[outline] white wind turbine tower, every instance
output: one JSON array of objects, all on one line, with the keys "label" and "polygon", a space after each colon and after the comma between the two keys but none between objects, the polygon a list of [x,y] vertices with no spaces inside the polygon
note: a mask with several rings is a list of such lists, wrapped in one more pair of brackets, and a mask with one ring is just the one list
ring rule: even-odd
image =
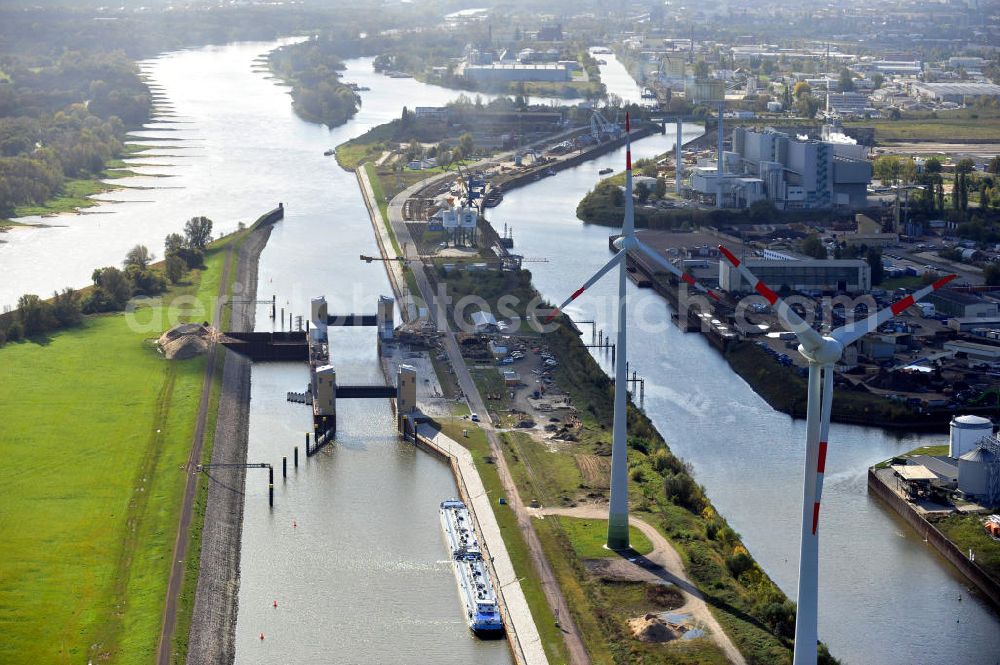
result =
[{"label": "white wind turbine tower", "polygon": [[797,608],[793,665],[814,665],[817,661],[818,628],[817,623],[818,599],[818,523],[830,424],[833,393],[834,364],[840,360],[846,347],[901,313],[927,294],[939,289],[955,278],[954,274],[944,277],[857,323],[850,323],[822,336],[808,324],[770,288],[756,277],[731,251],[720,245],[719,250],[749,283],[751,287],[771,304],[784,326],[796,335],[800,343],[798,350],[807,359],[809,369],[808,382],[806,452],[803,492]]},{"label": "white wind turbine tower", "polygon": [[718,300],[717,295],[696,282],[692,277],[679,269],[635,236],[632,170],[629,132],[630,128],[630,118],[627,112],[625,121],[626,141],[626,172],[625,211],[621,237],[613,243],[619,251],[579,289],[546,318],[549,322],[563,309],[617,265],[619,269],[617,358],[615,368],[615,388],[609,516],[607,546],[615,551],[629,549],[627,451],[626,423],[627,419],[627,384],[626,365],[627,361],[626,258],[628,250],[638,250],[644,253],[661,267],[673,274],[686,283]]}]

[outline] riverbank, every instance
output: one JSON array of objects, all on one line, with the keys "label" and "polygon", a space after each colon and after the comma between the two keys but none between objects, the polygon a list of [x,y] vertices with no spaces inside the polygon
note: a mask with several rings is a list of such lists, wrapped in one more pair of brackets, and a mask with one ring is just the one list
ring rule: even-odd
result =
[{"label": "riverbank", "polygon": [[153,662],[157,648],[175,541],[176,520],[181,509],[198,409],[208,358],[202,355],[185,361],[165,361],[151,342],[174,323],[207,319],[221,287],[226,256],[237,235],[214,242],[206,251],[204,267],[156,299],[136,300],[134,312],[87,316],[80,327],[54,331],[43,340],[12,342],[0,350],[6,376],[0,387],[0,399],[9,409],[0,439],[3,454],[11,463],[0,472],[0,480],[13,491],[2,507],[4,522],[32,525],[30,529],[8,531],[7,562],[1,574],[5,606],[16,608],[16,615],[0,614],[0,660],[7,662],[56,662],[66,660],[114,660],[120,662]]},{"label": "riverbank", "polygon": [[[189,562],[185,580],[197,580],[196,585],[186,584],[187,605],[181,612],[189,617],[189,631],[183,620],[179,621],[172,661],[196,665],[200,663],[231,663],[234,657],[245,475],[245,469],[232,469],[200,475],[196,511],[203,519],[192,529]],[[216,353],[223,366],[213,436],[215,442],[208,457],[213,464],[245,464],[248,439],[250,396],[250,359],[223,348]],[[254,329],[259,258],[278,218],[273,211],[259,219],[239,247],[228,330],[249,333]]]},{"label": "riverbank", "polygon": [[[994,609],[1000,610],[1000,580],[982,567],[982,563],[971,559],[968,553],[958,546],[929,519],[915,509],[913,505],[892,488],[894,473],[888,468],[875,467],[868,468],[867,479],[868,490],[894,511],[947,561],[952,565],[993,605]],[[979,527],[983,539],[982,548],[990,548],[991,552],[986,554],[995,565],[1000,544],[990,540]],[[977,547],[980,551],[977,557],[984,553]],[[975,551],[970,547],[969,552]]]}]

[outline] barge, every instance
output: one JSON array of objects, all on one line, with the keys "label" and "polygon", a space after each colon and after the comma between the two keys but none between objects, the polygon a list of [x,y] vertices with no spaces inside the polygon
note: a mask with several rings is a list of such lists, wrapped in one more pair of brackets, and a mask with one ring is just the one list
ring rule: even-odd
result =
[{"label": "barge", "polygon": [[440,503],[440,516],[442,528],[464,608],[467,623],[471,631],[479,637],[499,637],[503,635],[504,629],[497,600],[468,509],[464,503],[457,499],[450,499]]}]

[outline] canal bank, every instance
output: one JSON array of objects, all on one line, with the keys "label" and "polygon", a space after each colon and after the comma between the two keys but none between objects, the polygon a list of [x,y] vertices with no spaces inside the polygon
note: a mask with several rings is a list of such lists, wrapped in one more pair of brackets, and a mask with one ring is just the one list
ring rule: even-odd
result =
[{"label": "canal bank", "polygon": [[[203,520],[197,584],[188,643],[187,664],[232,663],[235,653],[235,634],[243,510],[242,495],[246,480],[246,469],[220,469],[206,473],[208,487]],[[211,461],[213,465],[246,463],[250,401],[250,360],[223,347],[224,361]],[[239,248],[233,296],[228,302],[231,312],[228,330],[239,332],[253,331],[255,320],[259,258],[272,232],[273,224],[284,216],[282,206],[259,219]],[[202,473],[196,469],[189,469],[189,473]]]},{"label": "canal bank", "polygon": [[917,511],[911,503],[892,488],[893,469],[872,467],[868,469],[867,481],[869,491],[877,497],[893,510],[949,563],[953,566],[973,584],[977,591],[985,597],[996,609],[1000,610],[1000,584],[975,563],[968,554],[962,551],[931,522]]}]

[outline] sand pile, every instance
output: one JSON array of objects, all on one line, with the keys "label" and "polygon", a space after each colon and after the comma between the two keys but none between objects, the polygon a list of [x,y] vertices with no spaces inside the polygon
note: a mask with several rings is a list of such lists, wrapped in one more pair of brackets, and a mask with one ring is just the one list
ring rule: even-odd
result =
[{"label": "sand pile", "polygon": [[655,614],[647,614],[642,617],[629,620],[629,626],[634,636],[638,639],[645,642],[666,642],[678,637],[683,630],[683,626],[672,626]]},{"label": "sand pile", "polygon": [[212,329],[200,324],[181,324],[163,333],[156,343],[166,359],[173,360],[182,360],[206,353],[209,348],[213,333]]}]

